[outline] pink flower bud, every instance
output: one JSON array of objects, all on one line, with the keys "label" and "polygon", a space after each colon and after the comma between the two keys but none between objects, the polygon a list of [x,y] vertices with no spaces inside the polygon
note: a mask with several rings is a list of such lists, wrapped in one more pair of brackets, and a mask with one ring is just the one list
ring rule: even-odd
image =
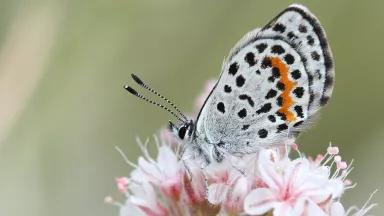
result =
[{"label": "pink flower bud", "polygon": [[328,154],[335,155],[339,153],[339,148],[335,146],[336,147],[329,146],[327,149]]},{"label": "pink flower bud", "polygon": [[339,162],[341,162],[341,158],[342,159],[340,155],[336,155],[334,158],[334,161],[338,163]]},{"label": "pink flower bud", "polygon": [[345,161],[341,161],[336,163],[337,167],[337,169],[346,169],[347,167],[347,163]]}]

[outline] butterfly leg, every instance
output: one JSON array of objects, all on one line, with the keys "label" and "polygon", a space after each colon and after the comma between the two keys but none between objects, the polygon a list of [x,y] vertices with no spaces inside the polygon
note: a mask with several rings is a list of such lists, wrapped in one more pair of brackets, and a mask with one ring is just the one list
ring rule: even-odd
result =
[{"label": "butterfly leg", "polygon": [[182,159],[182,163],[186,171],[187,176],[189,181],[192,181],[192,175],[193,177],[192,172],[193,171],[191,171],[189,166],[186,161],[186,159]]},{"label": "butterfly leg", "polygon": [[224,156],[223,152],[220,151],[216,145],[215,145],[213,149],[213,157],[216,162],[220,163],[224,160]]}]

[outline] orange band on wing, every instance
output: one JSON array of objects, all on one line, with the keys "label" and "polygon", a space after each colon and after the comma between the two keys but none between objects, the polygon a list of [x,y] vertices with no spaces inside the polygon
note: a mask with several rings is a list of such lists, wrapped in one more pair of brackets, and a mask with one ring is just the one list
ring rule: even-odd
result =
[{"label": "orange band on wing", "polygon": [[285,114],[286,118],[287,121],[291,122],[295,120],[296,118],[294,114],[289,109],[294,103],[293,99],[290,95],[290,93],[293,89],[295,87],[296,83],[290,80],[288,75],[288,67],[280,58],[276,57],[272,57],[270,58],[271,60],[272,66],[278,68],[280,73],[280,82],[284,84],[284,90],[282,94],[281,93],[282,101],[282,105],[278,112]]}]

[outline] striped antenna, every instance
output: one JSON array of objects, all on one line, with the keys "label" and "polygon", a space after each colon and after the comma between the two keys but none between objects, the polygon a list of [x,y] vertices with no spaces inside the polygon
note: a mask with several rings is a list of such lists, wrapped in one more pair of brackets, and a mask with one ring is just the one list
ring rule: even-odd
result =
[{"label": "striped antenna", "polygon": [[124,88],[125,89],[130,93],[135,96],[143,100],[159,107],[169,112],[170,113],[180,121],[184,123],[187,122],[181,118],[177,115],[171,110],[167,107],[163,106],[163,105],[156,102],[147,98],[140,94],[135,90],[129,86],[127,85],[125,85]]},{"label": "striped antenna", "polygon": [[137,76],[135,74],[131,74],[132,79],[139,85],[145,89],[151,92],[159,97],[165,101],[175,109],[181,116],[185,121],[188,121],[188,119],[179,109],[174,103],[156,91],[150,87],[145,83]]}]

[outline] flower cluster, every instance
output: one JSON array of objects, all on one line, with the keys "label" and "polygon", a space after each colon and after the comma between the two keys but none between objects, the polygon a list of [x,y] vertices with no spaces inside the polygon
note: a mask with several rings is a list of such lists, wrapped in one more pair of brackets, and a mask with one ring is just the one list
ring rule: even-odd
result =
[{"label": "flower cluster", "polygon": [[152,158],[147,151],[146,144],[139,143],[143,153],[136,164],[126,161],[134,168],[128,177],[121,177],[116,179],[118,191],[126,196],[126,203],[118,203],[110,197],[105,197],[105,202],[120,206],[120,216],[141,215],[145,216],[188,215],[258,215],[289,216],[324,215],[339,216],[350,215],[363,216],[375,205],[369,205],[369,201],[360,209],[353,207],[346,211],[340,200],[345,190],[355,187],[347,177],[352,167],[342,160],[338,148],[330,145],[325,155],[319,155],[315,158],[307,157],[300,152],[296,144],[275,148],[263,149],[256,153],[243,156],[242,158],[227,155],[221,163],[212,163],[203,167],[200,162],[194,159],[182,160],[179,151],[179,143],[163,130],[161,140],[155,139],[158,149],[157,159]]}]

